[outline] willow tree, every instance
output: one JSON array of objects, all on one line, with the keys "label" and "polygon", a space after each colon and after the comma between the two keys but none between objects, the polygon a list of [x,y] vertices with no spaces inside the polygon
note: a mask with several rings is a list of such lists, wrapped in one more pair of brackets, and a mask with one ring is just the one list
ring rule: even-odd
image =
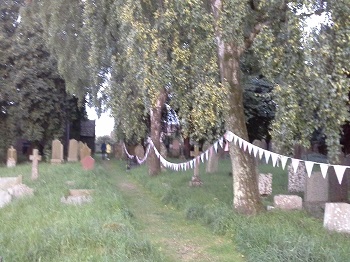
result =
[{"label": "willow tree", "polygon": [[[218,48],[218,55],[222,82],[228,85],[229,91],[229,114],[226,122],[227,128],[244,139],[248,139],[243,110],[240,62],[245,52],[253,47],[262,58],[261,62],[266,61],[263,65],[267,76],[271,76],[282,86],[290,85],[284,91],[291,92],[291,88],[297,88],[298,80],[305,73],[306,57],[303,51],[303,43],[301,22],[313,13],[325,12],[325,5],[330,10],[338,14],[341,7],[348,9],[348,4],[344,1],[328,4],[323,1],[242,1],[230,0],[226,1],[210,0],[216,31],[216,37]],[[233,175],[234,199],[233,204],[235,209],[239,212],[247,214],[254,214],[263,208],[258,194],[256,169],[254,162],[250,156],[240,151],[237,146],[229,148],[232,162]],[[286,111],[289,115],[283,119],[294,123],[296,128],[300,127],[297,122],[293,122],[294,118],[297,114],[298,101],[293,99]],[[329,121],[340,125],[344,119],[344,114],[332,115]],[[344,24],[337,26],[348,28],[349,22],[343,20]],[[344,104],[344,93],[341,93],[339,102]],[[335,26],[333,30],[345,35],[343,30],[338,30]],[[328,138],[336,143],[337,139],[330,136]],[[305,13],[303,7],[307,8],[311,13]],[[346,20],[348,16],[343,13],[341,17]],[[294,93],[298,97],[306,95],[305,93],[300,94]],[[331,90],[328,85],[323,85],[327,90]],[[337,85],[339,90],[346,87]],[[344,51],[337,49],[340,53]],[[272,75],[271,72],[278,72]]]}]

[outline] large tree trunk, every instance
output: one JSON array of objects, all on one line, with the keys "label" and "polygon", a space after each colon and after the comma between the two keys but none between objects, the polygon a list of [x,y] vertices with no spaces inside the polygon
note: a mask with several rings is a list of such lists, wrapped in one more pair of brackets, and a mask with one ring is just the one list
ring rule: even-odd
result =
[{"label": "large tree trunk", "polygon": [[[166,93],[164,89],[161,89],[155,106],[151,109],[150,114],[150,126],[151,138],[154,144],[154,145],[158,150],[160,153],[160,146],[161,140],[160,142],[161,128],[161,112],[166,100]],[[155,156],[154,150],[150,150],[149,159],[148,158],[149,171],[149,175],[153,176],[158,175],[161,171],[160,161],[156,155]]]},{"label": "large tree trunk", "polygon": [[[243,103],[243,91],[241,85],[240,75],[241,73],[239,63],[244,49],[233,42],[226,43],[223,39],[219,27],[219,18],[222,7],[221,0],[212,0],[212,7],[215,24],[216,37],[218,49],[219,68],[222,82],[229,84],[229,109],[228,116],[226,120],[226,128],[242,138],[248,141],[248,137],[245,119]],[[236,145],[230,147],[230,156],[232,165],[233,189],[233,208],[238,212],[243,214],[252,215],[260,212],[263,208],[258,188],[258,175],[255,162],[252,156],[242,150]]]}]

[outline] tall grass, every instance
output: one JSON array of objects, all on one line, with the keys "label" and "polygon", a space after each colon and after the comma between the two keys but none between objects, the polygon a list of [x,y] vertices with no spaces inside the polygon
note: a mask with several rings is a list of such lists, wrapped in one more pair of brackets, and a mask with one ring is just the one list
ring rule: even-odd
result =
[{"label": "tall grass", "polygon": [[[83,171],[80,164],[73,164],[53,165],[41,163],[39,167],[40,178],[36,181],[30,181],[30,165],[20,165],[13,169],[1,168],[1,176],[12,176],[23,175],[23,183],[36,190],[34,197],[15,200],[11,204],[0,210],[0,256],[5,261],[120,261],[162,261],[161,256],[144,237],[137,234],[132,222],[132,214],[125,205],[123,200],[118,193],[113,180],[113,176],[98,164],[94,171]],[[70,188],[85,189],[95,189],[92,202],[79,206],[65,205],[60,202],[61,197],[67,194]]]},{"label": "tall grass", "polygon": [[[205,174],[203,164],[200,170],[200,177],[204,183],[202,187],[192,189],[188,184],[194,171],[181,172],[167,171],[156,177],[151,177],[147,175],[146,167],[142,167],[132,170],[130,176],[142,184],[156,196],[160,198],[164,204],[173,206],[183,211],[185,216],[189,219],[196,220],[212,229],[213,233],[225,235],[231,238],[241,253],[245,255],[247,261],[271,262],[290,261],[313,261],[317,262],[340,261],[338,262],[349,261],[350,247],[350,236],[337,233],[330,233],[323,228],[322,221],[311,217],[304,211],[272,211],[263,213],[256,216],[248,217],[237,214],[232,209],[232,178],[228,175],[231,169],[230,160],[220,160],[219,172],[212,174]],[[286,171],[266,165],[259,166],[261,173],[273,173],[273,194],[287,194],[287,176]],[[264,198],[265,205],[272,204],[272,197]]]}]

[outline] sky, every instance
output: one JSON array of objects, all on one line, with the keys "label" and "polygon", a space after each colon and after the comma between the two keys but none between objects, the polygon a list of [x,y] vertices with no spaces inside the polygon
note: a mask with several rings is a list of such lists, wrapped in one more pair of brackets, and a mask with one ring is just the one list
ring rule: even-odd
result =
[{"label": "sky", "polygon": [[111,116],[110,118],[110,112],[103,113],[100,118],[98,118],[94,108],[86,107],[88,108],[86,108],[89,120],[95,120],[95,131],[96,137],[104,136],[107,135],[109,136],[113,130],[114,128],[114,120]]}]

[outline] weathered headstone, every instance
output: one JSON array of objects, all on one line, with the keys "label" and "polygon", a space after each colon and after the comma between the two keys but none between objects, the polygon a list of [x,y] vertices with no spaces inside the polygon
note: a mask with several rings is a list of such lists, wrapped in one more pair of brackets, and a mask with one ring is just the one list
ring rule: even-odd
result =
[{"label": "weathered headstone", "polygon": [[172,142],[171,147],[171,153],[172,157],[179,157],[181,152],[179,151],[181,151],[180,147],[181,145],[178,139],[174,139]]},{"label": "weathered headstone", "polygon": [[203,183],[200,178],[199,175],[199,171],[200,157],[200,153],[199,148],[196,144],[194,147],[194,151],[191,151],[191,156],[193,156],[195,160],[194,169],[194,175],[193,175],[191,180],[189,183],[190,186],[201,186]]},{"label": "weathered headstone", "polygon": [[80,205],[86,203],[88,203],[92,201],[92,194],[94,191],[95,190],[81,189],[70,189],[69,191],[69,195],[66,197],[62,197],[61,200],[62,203],[67,204]]},{"label": "weathered headstone", "polygon": [[300,196],[294,195],[275,195],[274,198],[274,207],[277,208],[285,210],[302,210],[302,199]]},{"label": "weathered headstone", "polygon": [[80,161],[83,157],[81,155],[81,151],[82,151],[85,144],[81,141],[79,141],[78,144],[78,158]]},{"label": "weathered headstone", "polygon": [[86,157],[89,156],[91,156],[91,149],[86,145],[88,144],[83,143],[80,148],[80,160],[82,160]]},{"label": "weathered headstone", "polygon": [[62,163],[64,159],[63,158],[63,146],[61,142],[57,139],[56,139],[52,141],[52,154],[51,163],[54,164],[58,164]]},{"label": "weathered headstone", "polygon": [[82,167],[84,170],[90,170],[94,169],[95,160],[90,156],[88,156],[84,157],[81,161]]},{"label": "weathered headstone", "polygon": [[7,192],[9,191],[0,189],[0,208],[4,207],[5,206],[11,202],[12,198],[12,196]]},{"label": "weathered headstone", "polygon": [[17,184],[8,189],[9,194],[13,197],[16,198],[21,198],[29,196],[33,196],[34,195],[34,191],[33,189],[28,187],[27,185],[23,184]]},{"label": "weathered headstone", "polygon": [[272,174],[268,173],[269,174],[259,174],[259,181],[258,187],[259,185],[259,191],[260,195],[264,196],[271,195],[272,193]]},{"label": "weathered headstone", "polygon": [[[345,172],[342,181],[340,185],[339,182],[335,172],[334,168],[329,168],[328,171],[329,194],[329,198],[328,202],[347,202],[348,200],[348,190],[349,176],[348,178],[349,171]],[[343,156],[343,154],[338,155],[339,162],[343,165],[349,166],[350,164],[350,159]]]},{"label": "weathered headstone", "polygon": [[137,145],[134,150],[135,154],[135,156],[136,156],[140,159],[142,159],[144,157],[145,151],[143,147],[144,146],[138,145]]},{"label": "weathered headstone", "polygon": [[22,175],[15,177],[0,177],[0,189],[5,190],[7,190],[12,187],[19,184],[22,184]]},{"label": "weathered headstone", "polygon": [[68,158],[67,159],[68,162],[77,162],[78,160],[78,154],[79,148],[78,141],[74,139],[70,139],[69,142]]},{"label": "weathered headstone", "polygon": [[350,233],[350,204],[346,203],[326,203],[325,205],[324,222],[323,224],[325,228],[331,231],[334,231],[342,233]]},{"label": "weathered headstone", "polygon": [[38,149],[33,149],[33,155],[30,156],[30,160],[32,160],[32,171],[31,178],[32,180],[36,180],[39,177],[38,162],[41,161],[42,157],[39,154],[39,153]]},{"label": "weathered headstone", "polygon": [[297,167],[296,173],[294,170],[292,164],[289,164],[287,170],[288,168],[288,192],[298,193],[299,192],[304,192],[305,190],[305,180],[307,176],[306,170],[304,162],[299,162],[298,169]]},{"label": "weathered headstone", "polygon": [[17,162],[17,153],[16,149],[12,146],[8,149],[7,154],[7,167],[15,167]]}]

